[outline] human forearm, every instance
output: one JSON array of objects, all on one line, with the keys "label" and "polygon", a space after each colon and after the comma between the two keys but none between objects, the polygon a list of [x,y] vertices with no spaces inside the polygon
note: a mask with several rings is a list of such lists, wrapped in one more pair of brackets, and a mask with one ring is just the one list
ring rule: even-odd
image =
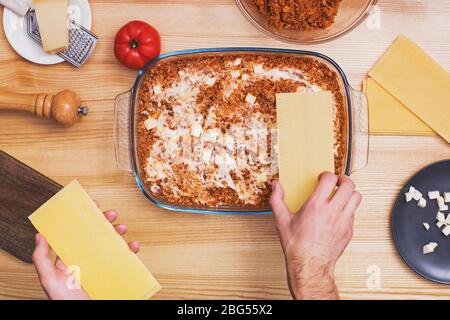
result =
[{"label": "human forearm", "polygon": [[332,300],[339,299],[339,296],[337,288],[335,284],[334,275],[334,267],[314,262],[315,261],[299,261],[300,259],[291,258],[293,259],[286,259],[289,286],[293,297],[298,300]]},{"label": "human forearm", "polygon": [[303,205],[301,209],[295,213],[291,213],[284,200],[284,192],[282,186],[277,182],[273,182],[270,202],[275,218],[275,222],[286,259],[286,265],[290,290],[294,298],[307,300],[320,299],[330,300],[339,298],[334,279],[334,268],[337,261],[342,254],[353,235],[353,228],[354,214],[361,200],[361,195],[355,191],[355,185],[348,177],[342,176],[338,177],[328,172],[319,175],[319,182],[314,192]]}]

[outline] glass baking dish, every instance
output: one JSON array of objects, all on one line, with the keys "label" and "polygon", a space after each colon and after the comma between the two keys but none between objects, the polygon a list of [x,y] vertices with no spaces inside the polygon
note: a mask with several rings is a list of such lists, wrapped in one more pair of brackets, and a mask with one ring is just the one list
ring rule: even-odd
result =
[{"label": "glass baking dish", "polygon": [[141,82],[148,69],[157,67],[159,63],[203,55],[209,56],[216,55],[247,55],[251,54],[266,55],[307,57],[315,59],[325,64],[338,75],[339,87],[344,100],[345,116],[345,156],[342,174],[349,174],[366,166],[368,154],[368,120],[367,99],[363,93],[351,88],[343,71],[333,60],[326,56],[317,52],[282,49],[258,48],[213,48],[211,49],[201,49],[178,51],[161,55],[149,63],[139,71],[133,87],[128,91],[117,96],[115,102],[114,134],[116,163],[118,167],[128,172],[134,176],[139,187],[146,197],[158,206],[171,210],[187,212],[218,214],[271,214],[270,207],[266,206],[247,208],[226,206],[218,207],[208,207],[204,206],[190,207],[179,206],[166,200],[151,192],[143,182],[144,174],[141,170],[137,153],[137,120],[139,91],[141,87]]},{"label": "glass baking dish", "polygon": [[329,28],[310,31],[302,31],[278,29],[268,23],[266,19],[258,10],[254,3],[254,0],[236,0],[237,5],[245,17],[255,26],[260,30],[270,36],[276,39],[288,42],[301,44],[314,43],[329,41],[345,34],[353,29],[361,23],[364,19],[370,15],[378,0],[342,0],[334,22]]}]

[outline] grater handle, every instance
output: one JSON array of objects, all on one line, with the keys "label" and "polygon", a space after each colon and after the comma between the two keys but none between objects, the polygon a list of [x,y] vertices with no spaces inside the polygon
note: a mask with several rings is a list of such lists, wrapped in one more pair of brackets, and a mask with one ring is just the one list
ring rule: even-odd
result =
[{"label": "grater handle", "polygon": [[118,95],[115,100],[114,117],[114,136],[115,158],[116,164],[118,168],[128,172],[128,173],[133,174],[132,164],[131,135],[131,123],[132,101],[133,91],[132,89],[124,93]]},{"label": "grater handle", "polygon": [[351,114],[352,112],[352,135],[350,138],[352,142],[351,159],[349,171],[350,174],[362,169],[366,166],[368,161],[369,147],[368,113],[368,105],[367,98],[365,94],[350,87],[352,106]]},{"label": "grater handle", "polygon": [[49,118],[54,120],[60,124],[68,127],[79,121],[81,117],[87,115],[88,111],[87,107],[81,105],[80,97],[75,93],[69,90],[62,91],[55,95],[53,94],[42,93],[36,94],[25,94],[2,90],[0,90],[0,110],[13,110],[28,112],[39,117]]}]

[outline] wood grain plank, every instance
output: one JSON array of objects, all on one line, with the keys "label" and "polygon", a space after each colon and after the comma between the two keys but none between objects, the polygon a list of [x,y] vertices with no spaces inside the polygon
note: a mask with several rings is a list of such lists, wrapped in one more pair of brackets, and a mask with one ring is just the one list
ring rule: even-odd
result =
[{"label": "wood grain plank", "polygon": [[0,187],[0,248],[25,262],[32,263],[31,257],[34,247],[34,237],[36,230],[28,219],[28,216],[32,213],[57,192],[61,189],[61,186],[17,160],[0,150]]}]

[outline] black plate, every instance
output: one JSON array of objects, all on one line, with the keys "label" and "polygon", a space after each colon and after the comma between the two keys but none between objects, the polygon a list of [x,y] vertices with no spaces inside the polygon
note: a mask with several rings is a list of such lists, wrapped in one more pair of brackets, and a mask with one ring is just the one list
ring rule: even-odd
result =
[{"label": "black plate", "polygon": [[[443,192],[450,192],[450,159],[437,162],[427,166],[414,175],[403,187],[400,192],[394,205],[392,215],[392,230],[395,243],[399,253],[405,262],[416,272],[426,278],[436,282],[450,284],[450,236],[446,237],[436,225],[436,214],[438,211],[436,200],[429,200],[427,195],[428,191],[439,190],[443,195]],[[406,203],[404,194],[409,191],[409,186],[413,186],[422,193],[427,202],[426,208],[419,208],[416,201],[414,199]],[[422,251],[423,245],[431,242],[437,242],[438,246],[433,253],[423,255]],[[423,221],[429,223],[430,227],[428,231],[422,225]],[[445,216],[450,212],[446,211]]]}]

